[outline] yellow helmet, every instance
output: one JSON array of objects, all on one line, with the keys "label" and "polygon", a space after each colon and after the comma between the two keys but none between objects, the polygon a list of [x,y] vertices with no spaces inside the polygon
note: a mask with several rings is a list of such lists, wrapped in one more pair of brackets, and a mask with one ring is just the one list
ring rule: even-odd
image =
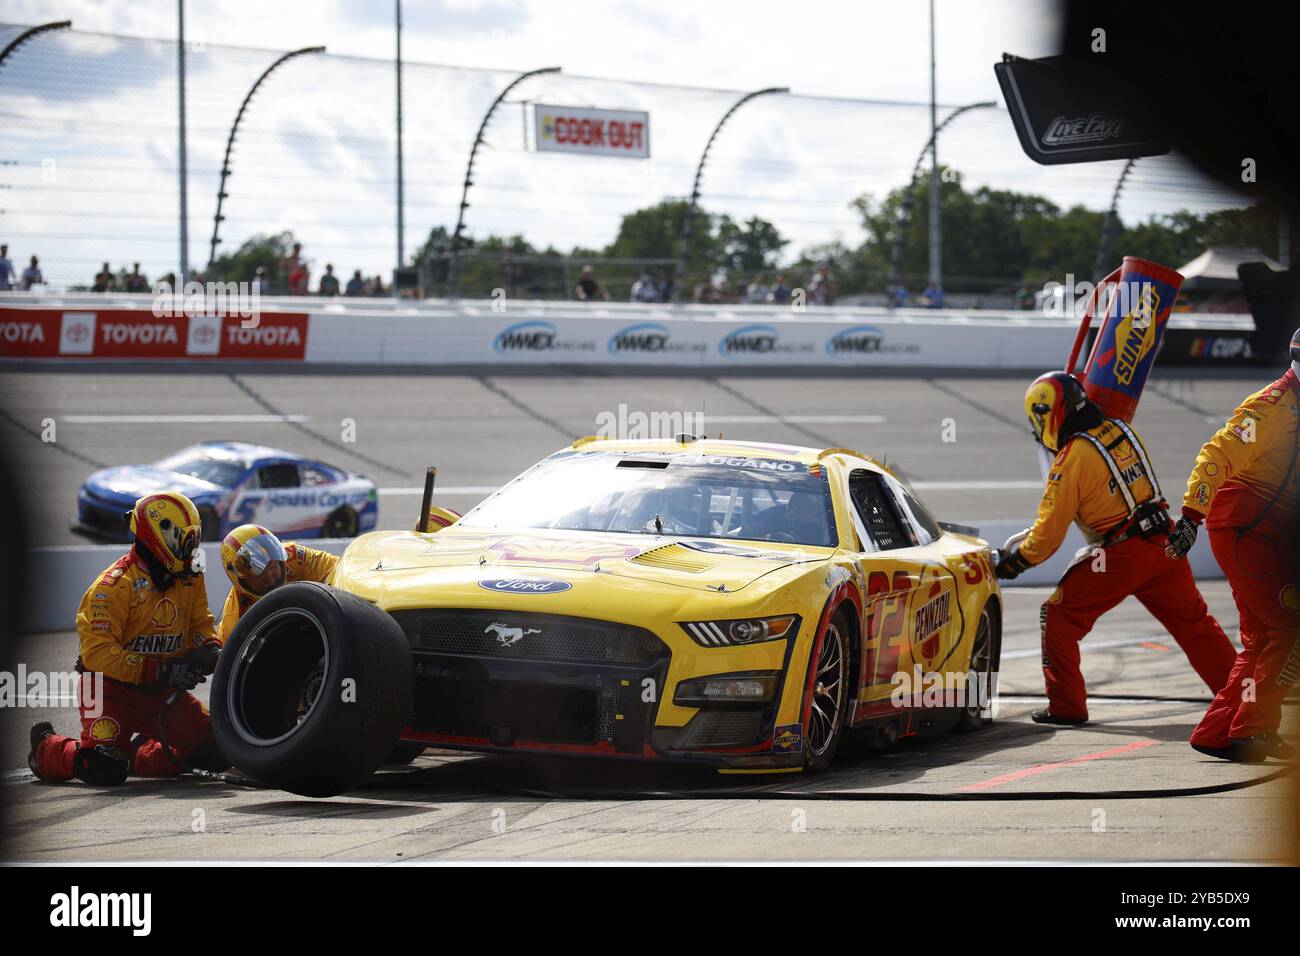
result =
[{"label": "yellow helmet", "polygon": [[[462,515],[454,510],[438,506],[431,506],[428,513],[428,533],[435,533],[456,522]],[[418,526],[413,530],[419,531]]]},{"label": "yellow helmet", "polygon": [[287,581],[287,550],[274,533],[259,525],[245,524],[234,529],[224,538],[221,546],[223,566],[235,589],[249,599],[255,600]]},{"label": "yellow helmet", "polygon": [[129,531],[138,544],[154,557],[162,568],[170,574],[179,574],[199,568],[192,566],[201,538],[201,519],[195,506],[189,498],[179,492],[167,491],[147,495],[139,499],[129,514]]},{"label": "yellow helmet", "polygon": [[1059,451],[1062,428],[1070,414],[1086,409],[1088,401],[1082,385],[1073,375],[1063,371],[1055,371],[1042,374],[1032,382],[1025,395],[1025,410],[1035,439],[1053,453]]}]

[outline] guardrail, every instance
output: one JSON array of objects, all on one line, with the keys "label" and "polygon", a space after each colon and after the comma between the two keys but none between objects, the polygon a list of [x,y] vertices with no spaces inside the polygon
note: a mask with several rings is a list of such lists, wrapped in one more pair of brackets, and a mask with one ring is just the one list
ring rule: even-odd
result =
[{"label": "guardrail", "polygon": [[[126,551],[126,544],[36,548],[29,552],[30,583],[20,615],[20,633],[34,633],[74,630],[77,608],[85,592],[103,571]],[[1028,571],[1015,581],[1003,586],[1041,586],[1055,583],[1077,549],[1083,546],[1083,540],[1077,529],[1072,529],[1066,543],[1049,561]],[[220,544],[206,544],[204,548],[208,571],[205,577],[209,603],[215,616],[219,615],[229,590],[229,581],[220,566]],[[1223,577],[1208,544],[1207,537],[1202,534],[1189,557],[1196,577],[1206,579]],[[1027,526],[1029,522],[995,521],[980,526],[980,535],[996,549],[1011,535]],[[340,555],[352,539],[312,540],[311,546]]]},{"label": "guardrail", "polygon": [[[66,363],[109,360],[266,362],[366,366],[522,365],[539,364],[693,367],[965,368],[1038,369],[1060,366],[1078,326],[1073,319],[1052,319],[1033,312],[930,310],[859,307],[717,306],[511,301],[338,299],[270,297],[261,300],[254,316],[197,314],[157,315],[152,297],[137,295],[9,295],[0,300],[0,360],[37,363]],[[1189,330],[1226,342],[1248,340],[1254,327],[1250,316],[1197,314],[1172,318],[1170,328]],[[1230,350],[1209,348],[1198,340],[1187,349],[1209,361]]]}]

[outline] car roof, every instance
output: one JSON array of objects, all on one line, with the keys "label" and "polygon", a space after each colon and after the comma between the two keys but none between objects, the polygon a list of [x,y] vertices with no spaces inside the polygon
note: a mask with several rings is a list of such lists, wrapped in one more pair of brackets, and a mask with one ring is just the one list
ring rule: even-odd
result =
[{"label": "car roof", "polygon": [[213,457],[233,459],[250,463],[269,458],[280,458],[300,462],[311,461],[303,456],[285,450],[253,443],[225,440],[198,442],[192,447],[198,447],[212,453]]},{"label": "car roof", "polygon": [[700,438],[682,442],[670,439],[617,439],[589,436],[577,440],[569,447],[586,451],[602,451],[627,454],[646,453],[705,455],[775,459],[811,464],[836,455],[860,460],[888,472],[886,467],[867,455],[845,448],[820,448],[787,444]]}]

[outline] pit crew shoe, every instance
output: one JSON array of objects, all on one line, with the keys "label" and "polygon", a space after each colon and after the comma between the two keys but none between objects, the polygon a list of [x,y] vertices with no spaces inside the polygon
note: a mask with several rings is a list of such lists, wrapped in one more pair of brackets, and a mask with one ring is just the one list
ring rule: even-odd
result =
[{"label": "pit crew shoe", "polygon": [[74,757],[73,772],[75,777],[93,786],[115,786],[123,783],[129,775],[131,764],[128,754],[123,749],[101,745],[92,748],[80,747]]},{"label": "pit crew shoe", "polygon": [[1087,718],[1071,718],[1061,717],[1053,714],[1047,709],[1032,711],[1030,716],[1035,723],[1062,726],[1080,726],[1087,723]]},{"label": "pit crew shoe", "polygon": [[40,744],[46,737],[53,735],[54,729],[51,723],[47,721],[35,724],[30,731],[30,741],[31,745],[28,757],[28,765],[30,770],[38,779],[45,780],[38,770],[37,759],[37,751]]},{"label": "pit crew shoe", "polygon": [[1294,749],[1275,734],[1269,734],[1239,739],[1231,739],[1227,747],[1219,748],[1195,744],[1190,745],[1198,752],[1220,759],[1241,763],[1261,763],[1271,756],[1277,759],[1290,759],[1283,754],[1294,754]]}]

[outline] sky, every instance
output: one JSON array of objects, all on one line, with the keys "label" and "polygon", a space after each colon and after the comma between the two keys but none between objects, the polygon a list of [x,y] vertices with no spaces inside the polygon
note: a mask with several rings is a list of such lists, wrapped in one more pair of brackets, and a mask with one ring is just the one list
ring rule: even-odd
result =
[{"label": "sky", "polygon": [[[864,236],[848,201],[863,192],[878,198],[905,183],[929,131],[929,5],[923,0],[746,0],[624,0],[408,0],[403,6],[406,256],[435,224],[453,226],[466,156],[481,115],[498,91],[521,70],[557,64],[564,73],[528,81],[493,118],[477,165],[467,225],[471,235],[522,233],[537,245],[599,247],[613,239],[621,214],[668,196],[688,196],[696,159],[714,123],[743,90],[787,85],[793,94],[756,100],[736,115],[716,144],[703,184],[703,204],[712,211],[770,219],[791,241],[785,255],[834,240],[856,245]],[[282,67],[252,102],[236,142],[221,249],[256,234],[290,228],[302,239],[316,275],[328,260],[345,277],[354,269],[387,275],[396,260],[393,4],[347,0],[260,2],[207,0],[187,3],[189,256],[195,266],[207,261],[218,174],[229,125],[246,90],[279,51],[324,43],[330,56],[300,58]],[[38,252],[52,285],[87,282],[105,258],[116,266],[137,258],[150,276],[176,268],[179,259],[175,49],[177,5],[165,0],[7,0],[0,22],[19,25],[71,18],[75,32],[41,37],[15,53],[0,75],[0,237],[17,263]],[[1047,0],[936,0],[937,98],[948,106],[992,99],[998,107],[965,114],[941,138],[940,160],[960,170],[966,184],[1037,191],[1062,204],[1108,207],[1120,163],[1038,167],[1021,153],[991,68],[1004,51],[1036,57],[1054,49],[1055,5]],[[652,158],[638,161],[535,153],[527,123],[527,102],[647,110],[651,117]],[[1231,202],[1170,158],[1139,162],[1119,208],[1126,222],[1186,207],[1201,211]]]}]

